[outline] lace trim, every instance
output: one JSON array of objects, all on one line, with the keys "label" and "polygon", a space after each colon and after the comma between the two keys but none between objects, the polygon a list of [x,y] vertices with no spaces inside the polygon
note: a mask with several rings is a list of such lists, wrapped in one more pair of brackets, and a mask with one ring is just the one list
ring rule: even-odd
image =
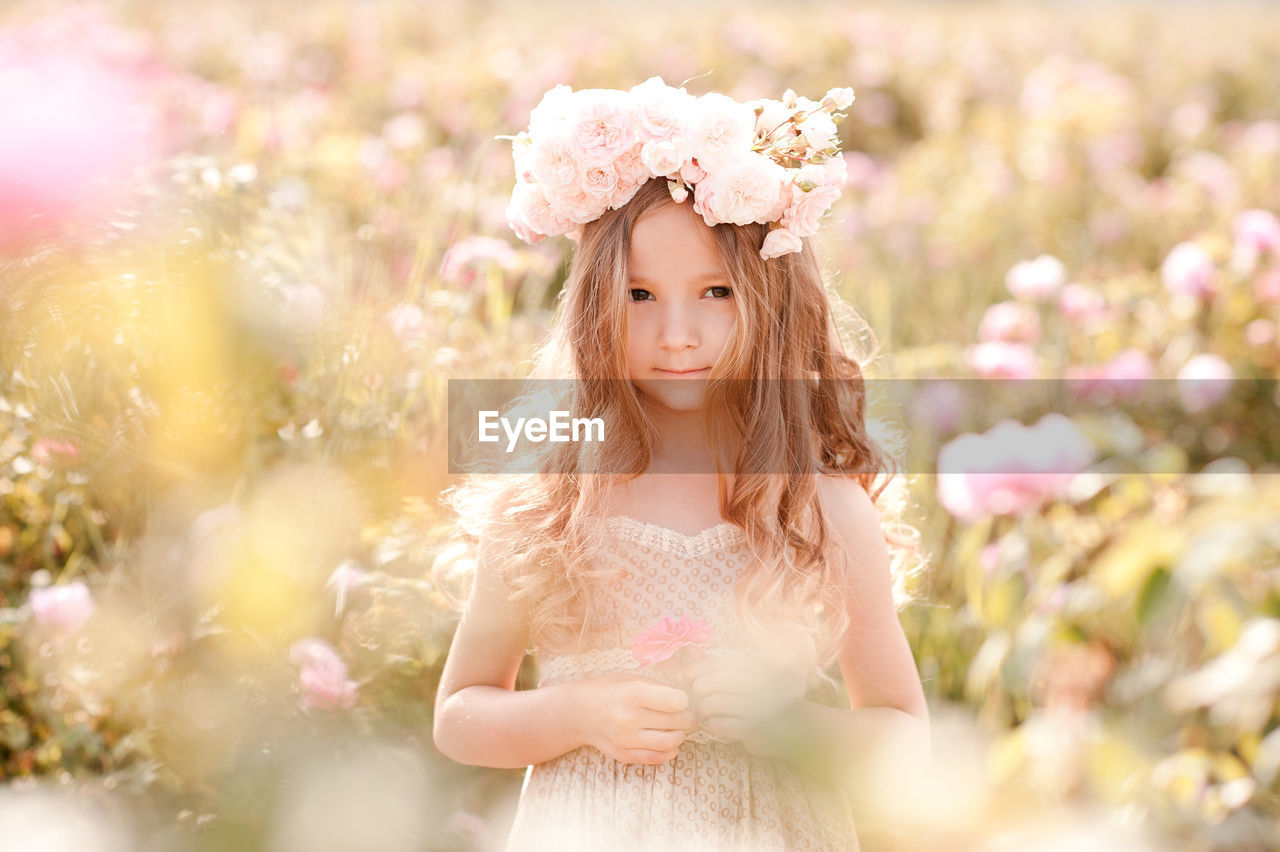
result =
[{"label": "lace trim", "polygon": [[689,558],[697,558],[712,554],[745,540],[745,533],[734,524],[725,521],[691,536],[656,524],[642,521],[623,515],[614,515],[605,520],[606,531],[629,543]]}]

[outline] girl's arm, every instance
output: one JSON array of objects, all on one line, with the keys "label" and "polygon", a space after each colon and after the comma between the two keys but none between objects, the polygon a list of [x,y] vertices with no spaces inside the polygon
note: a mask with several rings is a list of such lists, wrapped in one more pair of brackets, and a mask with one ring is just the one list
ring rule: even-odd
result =
[{"label": "girl's arm", "polygon": [[529,637],[529,612],[512,604],[508,589],[482,540],[477,562],[476,575],[467,608],[454,635],[437,692],[433,724],[433,743],[442,754],[461,764],[499,768],[516,768],[546,762],[586,744],[583,730],[579,730],[578,683],[567,683],[516,692],[515,683]]},{"label": "girl's arm", "polygon": [[879,785],[895,777],[905,781],[927,769],[931,756],[929,712],[912,652],[899,622],[893,595],[889,555],[878,511],[861,485],[854,478],[819,476],[819,493],[846,595],[840,603],[848,612],[850,624],[838,660],[852,709],[846,710],[803,700],[793,709],[800,722],[818,741],[828,743],[841,775],[851,781],[870,780]]}]

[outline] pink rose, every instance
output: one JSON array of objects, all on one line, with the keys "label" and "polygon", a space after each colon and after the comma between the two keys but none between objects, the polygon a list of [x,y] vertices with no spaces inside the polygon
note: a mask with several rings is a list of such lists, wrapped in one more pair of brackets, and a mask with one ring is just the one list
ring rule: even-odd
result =
[{"label": "pink rose", "polygon": [[1031,379],[1037,375],[1039,368],[1039,361],[1035,351],[1025,344],[1002,341],[988,341],[971,346],[966,349],[966,357],[971,368],[984,378],[1017,379]]},{"label": "pink rose", "polygon": [[1010,300],[991,305],[986,310],[981,320],[978,335],[981,341],[1001,340],[1011,342],[1035,343],[1039,339],[1040,328],[1038,314],[1034,307],[1021,302]]},{"label": "pink rose", "polygon": [[1256,266],[1260,254],[1264,252],[1280,258],[1280,219],[1271,211],[1260,209],[1250,209],[1240,213],[1233,221],[1233,243],[1232,266],[1242,274],[1249,272]]},{"label": "pink rose", "polygon": [[697,163],[695,159],[690,159],[681,166],[679,174],[680,179],[687,184],[696,184],[703,180],[706,176],[706,171]]},{"label": "pink rose", "polygon": [[1173,294],[1186,294],[1202,299],[1210,299],[1217,290],[1216,269],[1210,256],[1202,247],[1192,242],[1182,242],[1172,248],[1162,263],[1161,273],[1166,290]]},{"label": "pink rose", "polygon": [[580,106],[570,125],[568,144],[570,152],[579,163],[586,167],[607,165],[637,141],[630,110],[624,93],[602,90],[583,98],[584,92],[577,93],[583,102]]},{"label": "pink rose", "polygon": [[1280,302],[1280,267],[1276,267],[1257,277],[1254,282],[1254,295],[1260,302]]},{"label": "pink rose", "polygon": [[652,624],[634,638],[632,642],[633,655],[639,666],[643,668],[670,658],[683,647],[690,646],[701,649],[709,646],[713,638],[713,630],[706,622],[690,620],[686,614],[678,619],[667,617]]},{"label": "pink rose", "polygon": [[765,239],[760,252],[762,259],[768,259],[794,252],[802,250],[802,238],[786,228],[777,228],[770,231]]},{"label": "pink rose", "polygon": [[792,184],[784,191],[790,194],[790,202],[781,218],[781,224],[791,231],[801,236],[811,236],[817,232],[820,218],[834,203],[840,194],[840,187],[824,185],[815,187],[806,192],[797,185]]},{"label": "pink rose", "polygon": [[589,197],[600,200],[608,201],[615,191],[619,182],[618,174],[611,165],[590,166],[583,175],[582,186],[583,192]]},{"label": "pink rose", "polygon": [[1181,402],[1185,411],[1192,413],[1203,411],[1216,405],[1228,396],[1233,378],[1233,371],[1224,359],[1214,354],[1206,353],[1194,356],[1187,361],[1177,375],[1177,383]]},{"label": "pink rose", "polygon": [[939,500],[946,510],[959,520],[970,522],[989,515],[1024,514],[1035,510],[1047,500],[1060,498],[1075,475],[1086,468],[1096,456],[1096,447],[1072,421],[1060,414],[1050,413],[1029,428],[1013,420],[1003,420],[985,434],[963,434],[944,445],[937,458],[937,491]]},{"label": "pink rose", "polygon": [[1154,367],[1149,357],[1140,350],[1128,347],[1106,363],[1098,367],[1080,366],[1069,367],[1063,372],[1068,386],[1077,396],[1103,401],[1110,401],[1115,398],[1132,398],[1140,395],[1143,385],[1154,376]]},{"label": "pink rose", "polygon": [[1066,318],[1073,321],[1092,321],[1105,317],[1108,311],[1105,299],[1101,293],[1094,289],[1079,283],[1070,283],[1065,286],[1060,294],[1058,307]]},{"label": "pink rose", "polygon": [[576,184],[582,179],[582,170],[563,139],[553,138],[540,140],[534,145],[530,165],[532,171],[537,181],[546,187],[564,187]]},{"label": "pink rose", "polygon": [[289,660],[300,667],[299,682],[302,693],[302,703],[305,709],[350,709],[355,703],[358,684],[347,678],[347,666],[329,643],[316,637],[309,637],[297,641],[290,647]]}]

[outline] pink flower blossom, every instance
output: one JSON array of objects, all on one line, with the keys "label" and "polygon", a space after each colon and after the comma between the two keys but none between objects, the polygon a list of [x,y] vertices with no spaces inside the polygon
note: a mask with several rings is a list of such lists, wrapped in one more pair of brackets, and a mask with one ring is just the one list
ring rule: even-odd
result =
[{"label": "pink flower blossom", "polygon": [[1144,384],[1154,376],[1154,367],[1149,357],[1140,350],[1129,348],[1119,353],[1105,364],[1097,366],[1074,366],[1066,368],[1064,375],[1069,387],[1080,397],[1103,401],[1117,398],[1132,398],[1140,394]]},{"label": "pink flower blossom", "polygon": [[940,503],[957,519],[968,522],[990,515],[1024,514],[1036,510],[1047,500],[1060,498],[1075,475],[1088,466],[1096,455],[1096,448],[1072,421],[1060,414],[1052,413],[1043,417],[1031,428],[1012,420],[1003,420],[985,434],[963,434],[944,445],[938,456],[937,490]]},{"label": "pink flower blossom", "polygon": [[1161,274],[1166,290],[1173,294],[1183,294],[1206,300],[1212,298],[1217,288],[1217,274],[1212,259],[1202,247],[1192,242],[1182,242],[1172,248],[1162,263]]},{"label": "pink flower blossom", "polygon": [[1034,307],[1018,301],[1005,301],[988,306],[980,323],[978,334],[980,340],[987,341],[998,340],[1034,344],[1039,339],[1040,331],[1039,317]]},{"label": "pink flower blossom", "polygon": [[78,580],[66,584],[33,588],[29,596],[29,603],[33,619],[37,624],[49,628],[59,641],[79,630],[91,617],[96,608],[87,586]]},{"label": "pink flower blossom", "polygon": [[387,321],[397,339],[403,342],[424,337],[424,313],[419,305],[403,303],[392,308],[387,315]]},{"label": "pink flower blossom", "polygon": [[1270,303],[1280,302],[1280,265],[1256,277],[1254,284],[1254,294],[1256,299],[1261,302]]},{"label": "pink flower blossom", "polygon": [[300,667],[299,682],[302,693],[302,704],[305,709],[350,709],[355,703],[358,684],[347,677],[347,665],[327,641],[314,637],[309,637],[297,641],[290,647],[289,660]]},{"label": "pink flower blossom", "polygon": [[1095,289],[1073,281],[1066,285],[1060,293],[1058,305],[1059,309],[1067,319],[1076,322],[1091,322],[1105,318],[1109,312],[1104,296]]},{"label": "pink flower blossom", "polygon": [[701,649],[709,646],[713,638],[713,630],[707,622],[690,620],[686,614],[678,619],[666,617],[652,624],[639,634],[632,641],[633,655],[639,666],[643,668],[670,658],[683,647],[690,646]]},{"label": "pink flower blossom", "polygon": [[797,185],[793,184],[786,188],[790,201],[780,223],[789,230],[801,236],[811,236],[818,232],[820,218],[834,203],[841,193],[838,185],[827,185],[815,186],[806,193]]},{"label": "pink flower blossom", "polygon": [[495,264],[505,270],[515,269],[519,263],[519,256],[508,242],[491,237],[477,235],[463,239],[450,247],[442,260],[439,270],[439,276],[442,283],[468,289],[475,285],[478,271],[489,264]]},{"label": "pink flower blossom", "polygon": [[578,109],[569,127],[567,142],[569,152],[579,164],[586,168],[605,165],[615,159],[634,144],[636,139],[630,108],[624,93],[598,90],[577,101]]},{"label": "pink flower blossom", "polygon": [[335,616],[340,616],[345,608],[347,598],[356,590],[373,582],[373,576],[362,568],[353,560],[348,560],[343,562],[334,570],[325,584],[326,588],[334,591],[336,597],[335,608]]},{"label": "pink flower blossom", "polygon": [[781,217],[788,199],[783,197],[782,191],[787,179],[785,168],[766,156],[748,153],[722,165],[717,172],[698,183],[695,189],[695,209],[709,226],[724,223],[744,225],[759,221],[775,221]]},{"label": "pink flower blossom", "polygon": [[1005,278],[1006,288],[1016,298],[1028,301],[1045,301],[1058,291],[1065,280],[1065,267],[1057,258],[1043,253],[1034,259],[1020,262],[1010,269]]},{"label": "pink flower blossom", "polygon": [[984,378],[1001,379],[1030,379],[1035,377],[1039,370],[1039,359],[1032,348],[1022,343],[1012,343],[998,340],[980,343],[966,348],[966,355],[968,363],[972,369]]},{"label": "pink flower blossom", "polygon": [[1280,257],[1280,219],[1271,211],[1260,209],[1249,209],[1236,216],[1233,222],[1233,242],[1232,265],[1239,273],[1244,274],[1254,269],[1261,254],[1265,252],[1275,257]]},{"label": "pink flower blossom", "polygon": [[801,237],[786,228],[777,228],[770,231],[766,237],[761,249],[760,254],[763,259],[768,259],[801,250],[802,244]]},{"label": "pink flower blossom", "polygon": [[631,88],[630,92],[633,102],[633,115],[639,137],[647,142],[669,142],[680,135],[690,113],[697,101],[682,88],[678,89],[666,85],[660,77],[651,77],[643,83]]},{"label": "pink flower blossom", "polygon": [[751,108],[720,93],[710,92],[696,99],[696,104],[691,113],[687,132],[693,154],[704,167],[717,170],[728,161],[742,157],[742,152],[749,149],[753,141],[756,118]]},{"label": "pink flower blossom", "polygon": [[1245,325],[1244,332],[1246,341],[1253,346],[1265,346],[1273,343],[1276,338],[1276,325],[1268,319],[1256,319]]},{"label": "pink flower blossom", "polygon": [[1218,404],[1229,395],[1234,374],[1226,361],[1219,356],[1209,353],[1203,353],[1190,358],[1176,376],[1180,398],[1184,410],[1190,413],[1194,413],[1206,410]]},{"label": "pink flower blossom", "polygon": [[909,410],[913,422],[923,424],[935,434],[941,435],[952,432],[958,424],[964,408],[964,394],[959,383],[945,380],[925,380],[912,396],[909,403]]},{"label": "pink flower blossom", "polygon": [[70,458],[76,458],[80,452],[79,447],[73,442],[47,438],[43,438],[36,441],[32,446],[31,455],[34,460],[40,463],[44,463],[56,456],[64,456]]}]

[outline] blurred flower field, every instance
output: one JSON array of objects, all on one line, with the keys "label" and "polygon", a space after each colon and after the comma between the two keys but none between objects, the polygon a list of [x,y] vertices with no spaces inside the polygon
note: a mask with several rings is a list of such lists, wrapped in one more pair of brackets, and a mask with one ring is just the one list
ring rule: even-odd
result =
[{"label": "blurred flower field", "polygon": [[[1280,341],[1280,9],[1273,5],[701,5],[220,3],[13,4],[0,17],[0,534],[0,838],[21,850],[500,849],[522,773],[459,767],[432,749],[431,705],[470,565],[437,498],[447,485],[447,379],[523,377],[563,281],[571,242],[519,243],[505,222],[514,169],[507,141],[551,86],[628,88],[650,76],[743,99],[852,86],[857,98],[840,130],[849,182],[816,239],[839,289],[879,337],[872,377],[919,382],[907,411],[913,516],[932,559],[902,615],[934,711],[936,771],[915,799],[866,803],[864,849],[1280,849]],[[1059,388],[1095,404],[1062,414],[1028,391],[1000,425],[974,399],[996,380]],[[1048,443],[1071,450],[1048,461],[1017,453]],[[1127,404],[1155,386],[1155,402]],[[520,683],[537,683],[531,658]]]}]

